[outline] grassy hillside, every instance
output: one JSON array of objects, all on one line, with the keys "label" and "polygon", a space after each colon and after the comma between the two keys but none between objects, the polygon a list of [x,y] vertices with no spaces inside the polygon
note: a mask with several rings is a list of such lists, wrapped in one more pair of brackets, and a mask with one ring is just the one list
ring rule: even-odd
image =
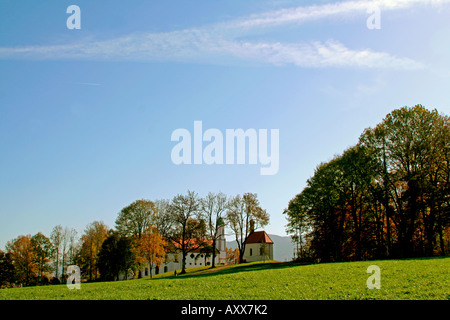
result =
[{"label": "grassy hillside", "polygon": [[[284,300],[293,299],[436,299],[450,299],[450,257],[443,258],[392,260],[306,265],[300,265],[292,263],[251,263],[229,267],[209,272],[202,269],[193,270],[188,274],[176,277],[165,275],[152,279],[142,279],[116,282],[94,283],[81,283],[81,290],[69,290],[65,285],[19,288],[0,290],[0,299],[153,299],[239,299],[270,299]],[[367,289],[366,282],[369,276],[365,271],[369,265],[378,265],[381,269],[381,289]]]}]

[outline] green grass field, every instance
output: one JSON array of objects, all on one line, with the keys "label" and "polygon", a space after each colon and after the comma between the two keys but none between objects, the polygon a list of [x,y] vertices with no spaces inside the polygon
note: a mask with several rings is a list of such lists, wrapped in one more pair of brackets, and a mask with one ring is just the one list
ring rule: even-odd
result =
[{"label": "green grass field", "polygon": [[[302,265],[291,263],[251,263],[233,266],[210,272],[200,269],[190,270],[190,273],[176,277],[171,274],[164,274],[152,279],[141,279],[113,282],[81,283],[81,290],[69,290],[66,285],[15,288],[0,290],[0,299],[87,299],[91,300],[104,299],[122,299],[133,300],[137,299],[164,300],[191,299],[270,300],[310,299],[317,300],[367,299],[400,300],[409,299],[450,300],[450,257],[442,258],[390,260]],[[381,289],[368,289],[366,283],[369,276],[366,272],[369,265],[378,265],[381,270]]]}]

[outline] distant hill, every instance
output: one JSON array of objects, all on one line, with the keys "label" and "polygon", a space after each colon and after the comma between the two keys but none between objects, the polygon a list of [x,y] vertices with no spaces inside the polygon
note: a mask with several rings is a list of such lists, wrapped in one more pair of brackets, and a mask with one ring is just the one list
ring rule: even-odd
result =
[{"label": "distant hill", "polygon": [[[274,243],[274,249],[273,247],[274,255],[274,260],[281,261],[291,261],[293,258],[293,254],[295,246],[291,240],[291,236],[281,236],[277,235],[269,234],[269,238],[270,237]],[[233,249],[237,248],[237,245],[236,241],[227,241],[226,246]]]}]

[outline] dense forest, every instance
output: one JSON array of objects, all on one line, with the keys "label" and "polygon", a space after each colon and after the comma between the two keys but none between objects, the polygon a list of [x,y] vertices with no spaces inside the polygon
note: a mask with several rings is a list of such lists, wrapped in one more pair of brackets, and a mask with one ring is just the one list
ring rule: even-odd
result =
[{"label": "dense forest", "polygon": [[306,187],[290,201],[284,213],[288,220],[287,230],[296,242],[298,249],[298,259],[317,261],[345,261],[371,259],[444,255],[448,253],[450,244],[450,217],[449,213],[450,197],[449,181],[450,175],[450,141],[449,118],[435,110],[431,111],[420,105],[411,108],[405,107],[395,110],[389,114],[374,128],[368,128],[361,135],[358,143],[330,161],[319,164],[313,175],[306,183]]}]

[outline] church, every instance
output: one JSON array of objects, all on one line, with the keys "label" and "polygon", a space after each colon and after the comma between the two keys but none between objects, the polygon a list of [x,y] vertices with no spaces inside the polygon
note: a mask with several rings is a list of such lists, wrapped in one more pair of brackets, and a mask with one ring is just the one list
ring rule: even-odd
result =
[{"label": "church", "polygon": [[[273,260],[273,242],[265,231],[251,231],[245,242],[244,261],[247,262]],[[171,250],[167,252],[166,257],[161,265],[153,267],[151,271],[149,265],[143,266],[140,271],[142,276],[145,277],[152,275],[156,275],[162,273],[171,272],[182,269],[182,253],[177,244],[173,244]],[[212,254],[205,251],[203,246],[189,252],[186,257],[186,269],[212,265]],[[216,241],[216,248],[215,265],[222,264],[227,264],[226,242],[225,233],[225,225],[223,219],[219,218],[217,222],[218,237]],[[209,239],[205,241],[210,245],[214,242]],[[134,277],[133,273],[128,275],[129,280]],[[125,278],[122,275],[121,279]]]},{"label": "church", "polygon": [[254,231],[250,233],[245,241],[245,249],[243,257],[244,262],[251,262],[260,261],[273,260],[273,242],[265,231]]}]

